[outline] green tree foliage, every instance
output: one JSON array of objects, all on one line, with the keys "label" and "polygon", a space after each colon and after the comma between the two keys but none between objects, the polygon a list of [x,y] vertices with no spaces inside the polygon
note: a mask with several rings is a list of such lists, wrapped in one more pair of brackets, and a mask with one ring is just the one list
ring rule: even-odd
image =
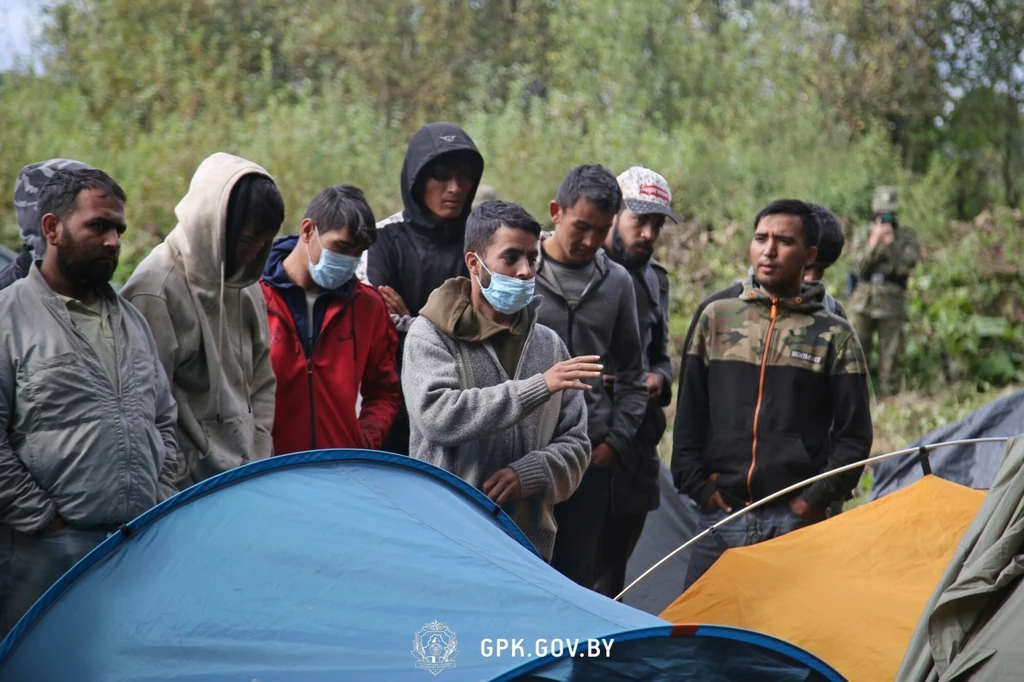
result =
[{"label": "green tree foliage", "polygon": [[[276,177],[286,197],[286,230],[294,230],[307,201],[323,186],[346,181],[364,188],[379,219],[400,208],[399,173],[409,134],[428,120],[454,120],[471,132],[488,160],[484,180],[543,219],[564,172],[577,163],[599,161],[617,173],[634,163],[653,166],[670,180],[686,225],[666,230],[661,257],[673,268],[675,337],[680,341],[699,298],[745,272],[751,217],[769,199],[795,195],[830,206],[853,231],[865,224],[874,185],[896,183],[902,192],[902,219],[920,234],[926,256],[913,285],[914,319],[907,357],[913,381],[1017,381],[1024,306],[1018,272],[1024,271],[1014,212],[995,210],[1000,203],[1018,209],[1024,152],[1020,130],[1024,20],[1017,4],[1006,0],[842,0],[818,3],[761,0],[563,1],[555,0],[303,0],[294,3],[218,0],[54,0],[39,54],[43,72],[7,72],[0,83],[0,187],[11,188],[20,165],[56,155],[82,159],[110,171],[129,191],[129,231],[123,250],[120,280],[175,224],[174,208],[198,163],[215,150],[236,153],[260,162]],[[0,239],[17,246],[12,205],[0,202]],[[994,226],[982,231],[963,221],[991,205]],[[830,289],[842,292],[845,266],[843,260],[827,274]]]}]

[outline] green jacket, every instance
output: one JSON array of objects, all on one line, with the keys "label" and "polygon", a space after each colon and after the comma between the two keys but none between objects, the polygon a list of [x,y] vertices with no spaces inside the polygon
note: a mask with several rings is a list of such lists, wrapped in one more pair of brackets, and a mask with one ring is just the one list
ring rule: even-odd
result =
[{"label": "green jacket", "polygon": [[855,252],[853,260],[854,271],[859,281],[851,297],[850,307],[852,313],[865,315],[877,319],[906,317],[906,288],[910,273],[920,259],[920,247],[914,230],[904,226],[896,228],[894,240],[891,244],[878,244],[872,249],[868,244],[871,227],[858,234],[855,240]]}]

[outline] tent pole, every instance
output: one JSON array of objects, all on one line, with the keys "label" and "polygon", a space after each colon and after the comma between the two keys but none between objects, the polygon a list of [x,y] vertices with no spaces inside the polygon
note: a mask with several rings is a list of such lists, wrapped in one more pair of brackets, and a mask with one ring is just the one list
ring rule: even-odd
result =
[{"label": "tent pole", "polygon": [[1010,437],[990,437],[942,442],[929,445],[904,449],[872,457],[822,473],[786,488],[755,502],[732,514],[699,533],[656,563],[637,578],[613,599],[618,601],[633,588],[667,561],[705,536],[712,533],[721,526],[741,517],[751,511],[789,493],[797,491],[811,484],[838,474],[891,458],[912,454],[919,454],[943,447],[987,443],[1006,443]]}]

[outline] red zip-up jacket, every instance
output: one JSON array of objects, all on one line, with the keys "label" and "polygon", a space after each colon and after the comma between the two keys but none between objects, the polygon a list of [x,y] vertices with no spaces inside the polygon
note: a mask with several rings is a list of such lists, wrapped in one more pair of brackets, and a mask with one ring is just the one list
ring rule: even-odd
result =
[{"label": "red zip-up jacket", "polygon": [[[277,379],[276,402],[273,436],[275,455],[325,448],[356,448],[381,449],[386,435],[399,409],[400,383],[395,367],[398,340],[397,331],[382,297],[376,290],[357,281],[350,296],[329,301],[312,354],[308,357],[283,292],[263,279],[261,285],[268,308],[272,365]],[[356,403],[359,392],[363,395],[361,409],[357,418]]]}]

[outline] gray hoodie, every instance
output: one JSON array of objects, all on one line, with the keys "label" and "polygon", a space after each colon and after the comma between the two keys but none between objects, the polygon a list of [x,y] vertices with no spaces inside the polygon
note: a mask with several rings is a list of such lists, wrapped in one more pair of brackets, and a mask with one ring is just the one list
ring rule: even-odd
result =
[{"label": "gray hoodie", "polygon": [[510,379],[500,363],[491,341],[465,341],[454,338],[451,326],[460,316],[444,317],[441,311],[455,309],[463,295],[465,278],[455,278],[438,288],[411,326],[406,340],[402,382],[411,422],[410,455],[450,471],[478,489],[496,472],[510,466],[520,479],[521,496],[503,507],[547,561],[551,558],[557,528],[552,506],[569,498],[579,484],[592,452],[586,433],[586,404],[579,390],[550,393],[542,374],[556,363],[569,359],[568,350],[553,331],[537,323],[538,299],[528,306],[529,328],[515,376]]},{"label": "gray hoodie", "polygon": [[232,189],[241,177],[254,173],[270,176],[261,166],[230,154],[216,153],[202,162],[192,179],[188,192],[175,209],[179,222],[162,244],[158,245],[138,267],[121,292],[146,317],[153,332],[163,365],[171,381],[178,407],[178,440],[185,471],[178,485],[182,488],[250,461],[267,458],[273,453],[271,431],[274,418],[276,381],[270,358],[266,304],[258,283],[271,249],[270,242],[258,257],[230,279],[224,279],[227,208]]}]

